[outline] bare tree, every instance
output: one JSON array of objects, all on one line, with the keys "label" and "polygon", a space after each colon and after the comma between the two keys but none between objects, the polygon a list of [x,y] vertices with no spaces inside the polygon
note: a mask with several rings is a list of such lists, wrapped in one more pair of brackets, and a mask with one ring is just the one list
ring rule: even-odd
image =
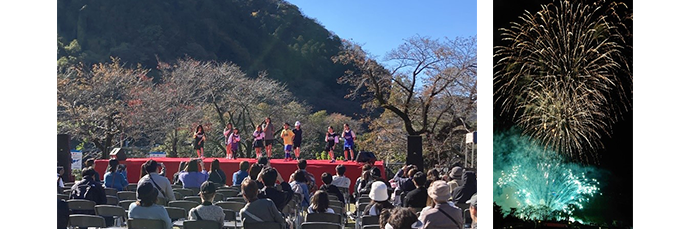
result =
[{"label": "bare tree", "polygon": [[[417,36],[409,39],[403,44],[386,55],[385,61],[393,65],[387,69],[382,66],[361,49],[359,45],[346,42],[343,49],[338,56],[333,57],[333,61],[352,66],[353,70],[349,70],[339,79],[339,83],[348,84],[354,87],[348,97],[360,96],[364,98],[365,102],[363,106],[367,108],[384,108],[399,117],[402,121],[403,128],[409,136],[424,136],[428,139],[432,139],[436,128],[447,131],[441,134],[441,138],[455,131],[469,132],[470,128],[466,120],[476,114],[476,38],[463,39],[458,38],[441,41]],[[474,112],[469,114],[458,111],[461,107]],[[427,141],[427,148],[433,147],[432,141]],[[447,122],[442,120],[452,120]]]}]

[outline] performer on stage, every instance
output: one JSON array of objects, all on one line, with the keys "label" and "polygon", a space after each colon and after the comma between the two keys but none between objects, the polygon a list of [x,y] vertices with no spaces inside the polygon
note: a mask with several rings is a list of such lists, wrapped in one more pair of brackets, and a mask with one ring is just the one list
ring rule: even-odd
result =
[{"label": "performer on stage", "polygon": [[295,128],[292,132],[294,133],[293,144],[294,151],[295,157],[292,159],[299,160],[300,150],[301,146],[302,136],[301,123],[298,121],[296,121],[295,124]]},{"label": "performer on stage", "polygon": [[265,135],[262,129],[261,125],[258,125],[253,133],[254,140],[253,142],[253,146],[255,150],[257,159],[261,157],[261,149],[264,148],[264,139]]},{"label": "performer on stage", "polygon": [[341,136],[344,140],[344,161],[347,162],[348,160],[348,152],[350,157],[349,158],[354,161],[355,160],[354,155],[354,141],[356,138],[355,132],[350,129],[349,124],[347,124],[347,123],[343,125],[344,129],[341,135]]},{"label": "performer on stage", "polygon": [[266,116],[265,121],[265,125],[264,130],[263,130],[265,134],[264,143],[265,145],[268,158],[271,158],[272,149],[272,145],[275,138],[274,137],[275,130],[270,118]]},{"label": "performer on stage", "polygon": [[203,150],[205,139],[205,133],[202,125],[198,125],[195,132],[193,136],[194,140],[194,148],[196,151],[198,155],[198,157],[203,158],[204,156]]},{"label": "performer on stage", "polygon": [[234,127],[233,132],[229,137],[228,140],[229,141],[228,144],[230,146],[230,150],[229,159],[235,159],[237,158],[239,143],[241,139],[240,140],[239,129]]},{"label": "performer on stage", "polygon": [[224,129],[223,132],[225,139],[224,143],[226,146],[226,158],[229,159],[231,158],[231,144],[230,136],[233,130],[233,127],[231,123],[228,123]]},{"label": "performer on stage", "polygon": [[283,126],[284,128],[281,132],[281,138],[283,138],[285,155],[284,161],[289,161],[287,160],[291,158],[291,153],[293,144],[294,134],[290,129],[289,123],[285,122]]},{"label": "performer on stage", "polygon": [[332,126],[328,126],[328,131],[326,135],[325,140],[327,143],[325,150],[329,152],[329,155],[331,159],[331,162],[329,163],[334,163],[335,161],[335,159],[333,151],[335,147],[335,143],[336,145],[338,142],[338,136],[334,131]]}]

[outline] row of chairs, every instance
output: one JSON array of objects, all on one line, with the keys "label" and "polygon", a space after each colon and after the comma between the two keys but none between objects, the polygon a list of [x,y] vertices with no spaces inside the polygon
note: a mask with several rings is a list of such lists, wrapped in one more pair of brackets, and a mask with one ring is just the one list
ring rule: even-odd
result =
[{"label": "row of chairs", "polygon": [[[71,214],[69,221],[71,227],[87,228],[90,227],[105,228],[106,226],[105,218],[101,216],[95,215],[75,214]],[[165,228],[165,224],[162,220],[148,219],[133,219],[129,218],[127,221],[127,228],[138,229],[156,229]],[[219,229],[223,227],[217,221],[204,220],[183,220],[183,229],[197,229],[201,228],[206,229]]]}]

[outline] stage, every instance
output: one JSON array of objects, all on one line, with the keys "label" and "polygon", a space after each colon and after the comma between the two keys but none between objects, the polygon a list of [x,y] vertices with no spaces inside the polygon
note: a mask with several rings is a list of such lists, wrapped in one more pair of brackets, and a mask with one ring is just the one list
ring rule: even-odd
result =
[{"label": "stage", "polygon": [[[307,160],[307,171],[313,174],[316,180],[318,186],[322,185],[321,175],[324,171],[335,175],[337,166],[341,164],[346,167],[345,176],[351,179],[350,190],[352,191],[357,178],[361,176],[362,168],[363,164],[350,161],[346,162],[338,161],[331,163],[327,160]],[[190,160],[190,158],[175,158],[160,157],[156,158],[130,158],[124,161],[119,162],[126,165],[128,183],[137,183],[140,176],[141,165],[150,159],[154,159],[156,162],[165,164],[166,172],[165,176],[172,180],[174,174],[177,172],[180,162]],[[242,161],[248,161],[250,165],[256,163],[257,159],[242,158],[233,160],[222,158],[204,158],[204,168],[208,171],[213,160],[218,159],[220,163],[220,167],[226,175],[227,179],[226,185],[232,185],[232,174],[239,170],[239,163]],[[270,159],[270,166],[276,169],[287,182],[291,174],[298,169],[296,160],[286,162],[281,159]],[[100,175],[102,180],[108,166],[108,160],[95,160],[95,169]],[[386,177],[385,170],[383,167],[383,161],[376,161],[374,165],[380,169],[384,178]]]}]

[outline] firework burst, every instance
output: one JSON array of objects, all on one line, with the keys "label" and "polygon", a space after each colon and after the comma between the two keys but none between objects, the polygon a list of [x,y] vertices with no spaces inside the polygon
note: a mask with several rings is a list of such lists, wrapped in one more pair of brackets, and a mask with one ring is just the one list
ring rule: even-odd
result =
[{"label": "firework burst", "polygon": [[590,157],[584,154],[593,152],[602,147],[601,137],[610,135],[611,125],[617,121],[622,113],[631,108],[632,71],[627,62],[632,60],[626,54],[632,46],[626,44],[626,39],[632,36],[623,22],[631,18],[620,16],[619,12],[627,10],[627,6],[619,3],[607,3],[600,1],[593,4],[573,3],[566,1],[541,6],[541,10],[533,14],[527,12],[520,17],[521,23],[512,23],[510,28],[500,29],[502,38],[509,45],[496,47],[495,57],[497,61],[494,74],[495,102],[501,109],[501,114],[511,114],[527,135],[539,141],[545,146],[572,158],[577,158],[587,163]]}]

